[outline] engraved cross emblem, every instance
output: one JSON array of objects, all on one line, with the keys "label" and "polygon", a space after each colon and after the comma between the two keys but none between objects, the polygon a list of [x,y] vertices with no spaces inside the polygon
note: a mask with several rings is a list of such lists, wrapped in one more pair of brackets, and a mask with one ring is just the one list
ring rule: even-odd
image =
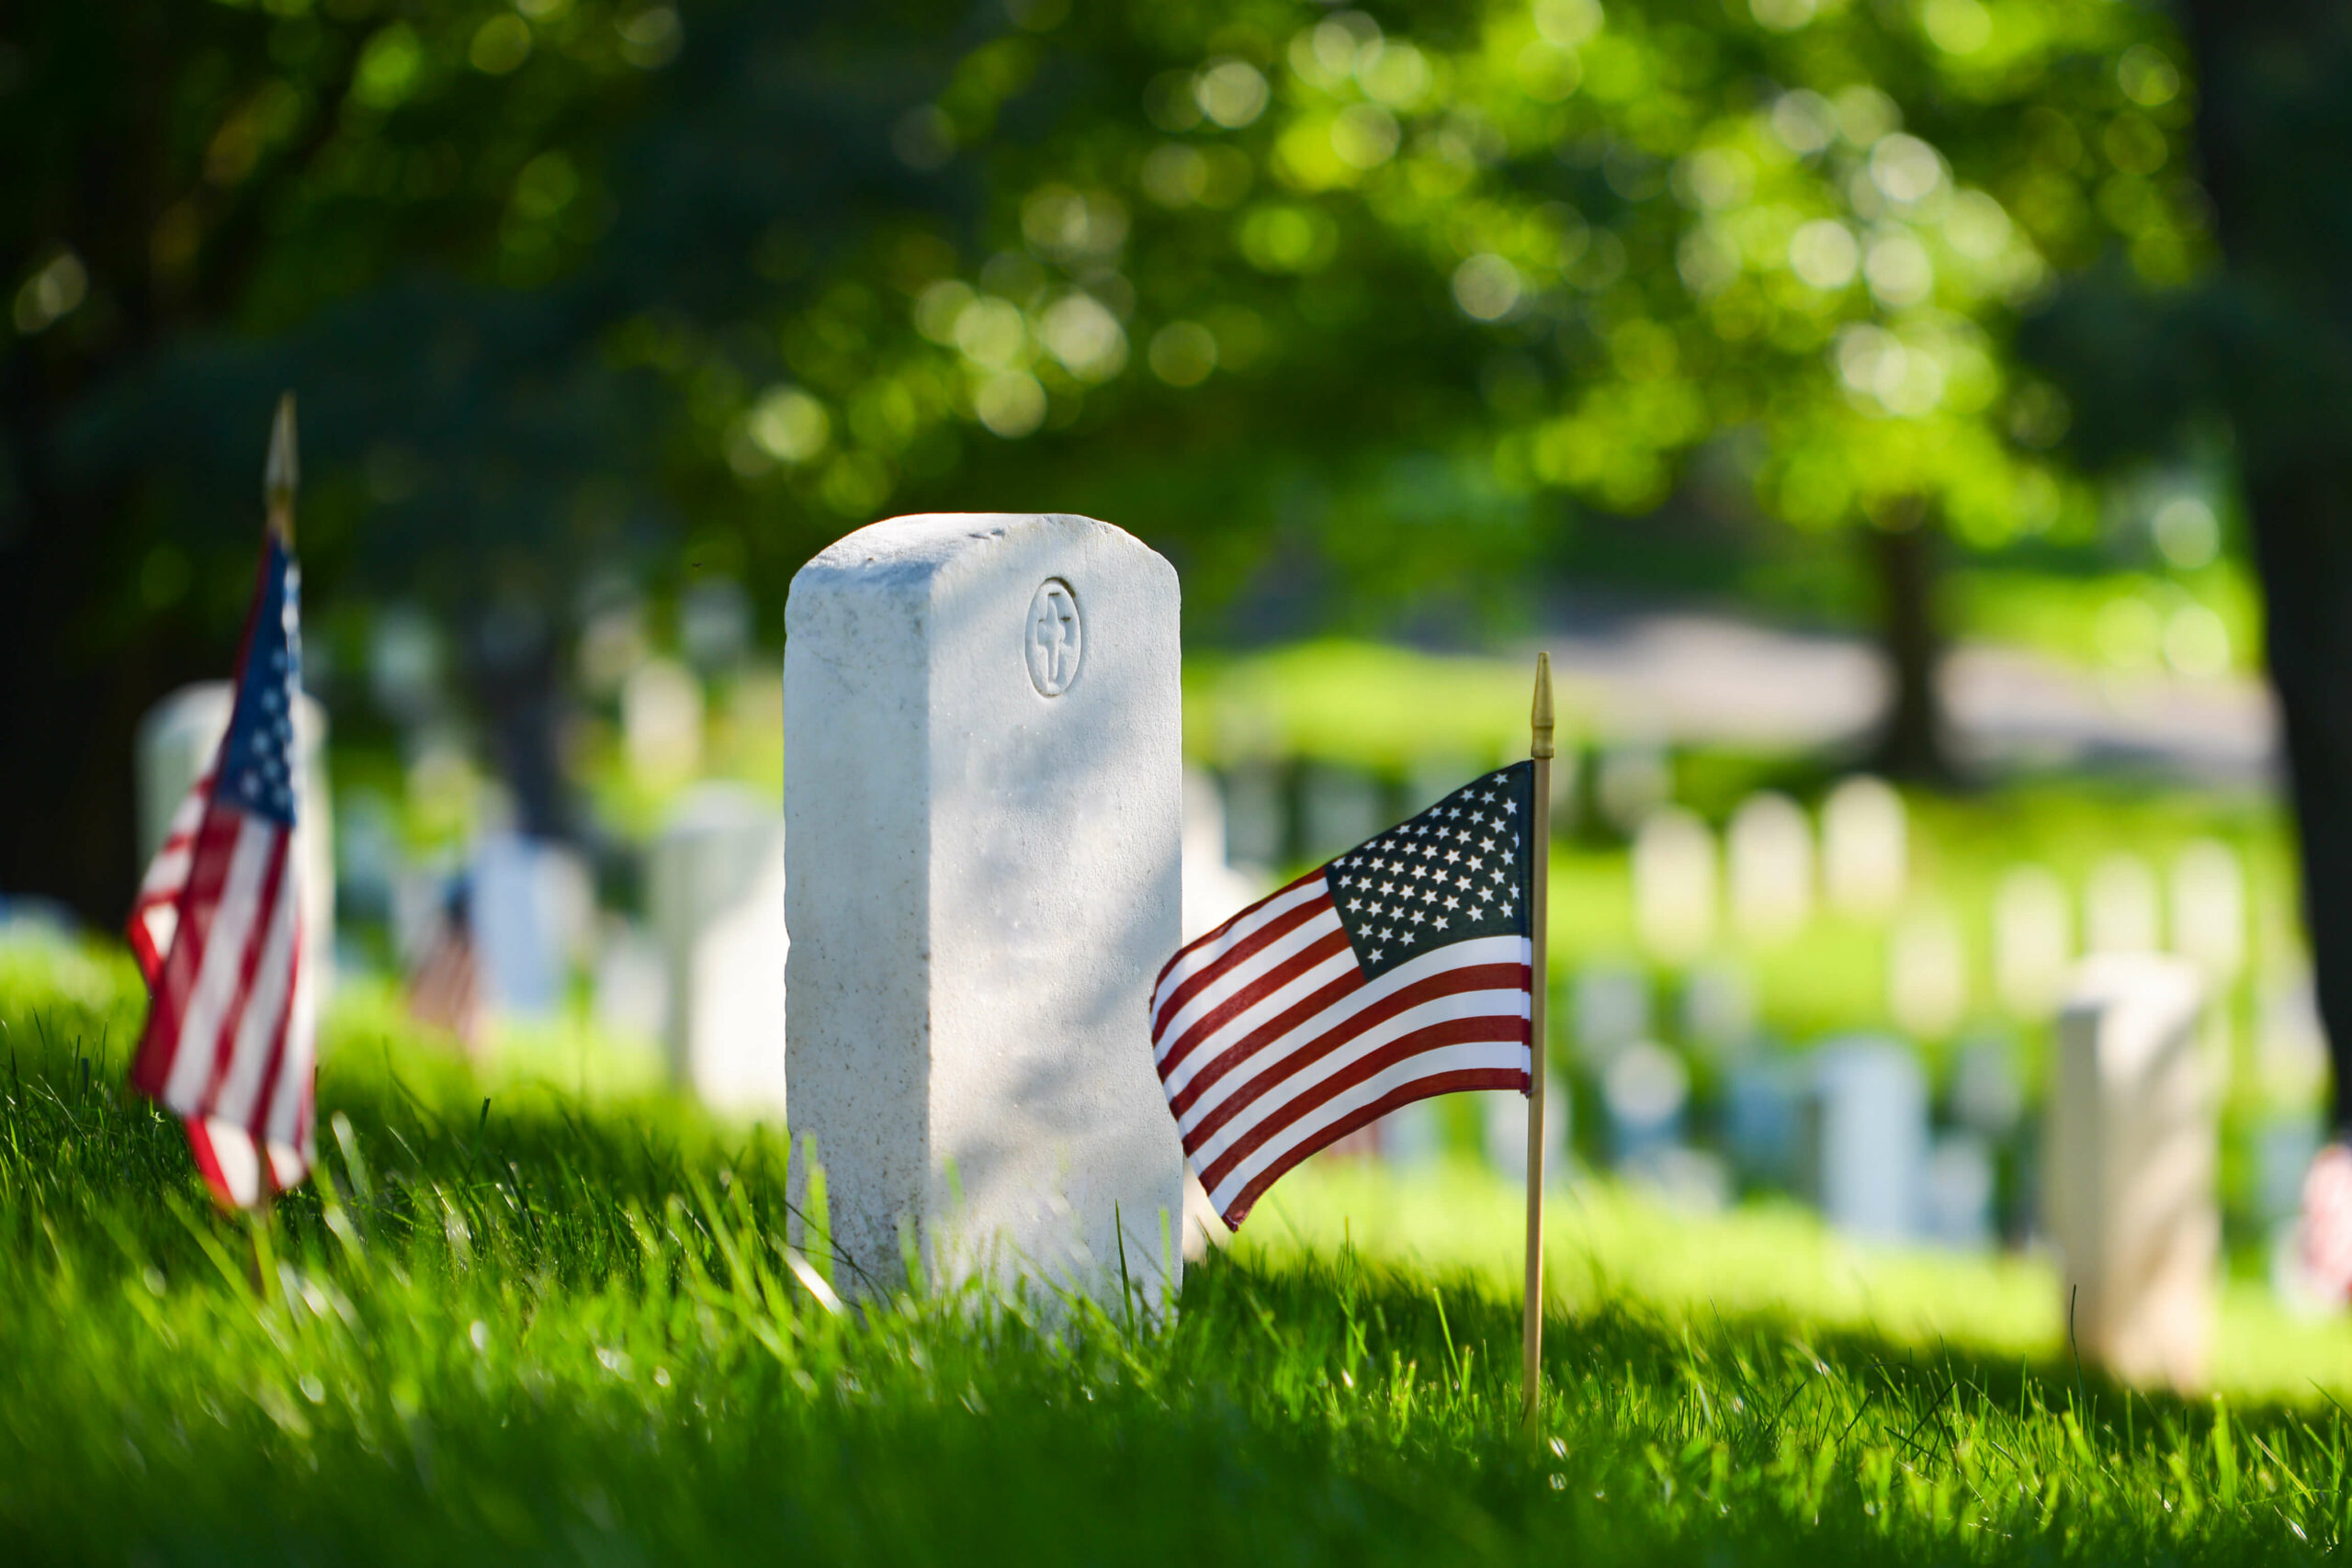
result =
[{"label": "engraved cross emblem", "polygon": [[1026,641],[1027,664],[1035,685],[1046,696],[1057,696],[1069,688],[1078,674],[1083,654],[1082,630],[1075,595],[1067,581],[1050,578],[1035,592],[1028,616]]}]

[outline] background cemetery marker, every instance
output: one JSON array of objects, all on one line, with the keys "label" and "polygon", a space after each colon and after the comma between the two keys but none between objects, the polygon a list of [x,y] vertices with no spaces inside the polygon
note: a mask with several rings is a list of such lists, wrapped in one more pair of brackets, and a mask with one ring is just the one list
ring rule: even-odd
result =
[{"label": "background cemetery marker", "polygon": [[1151,1063],[1147,1005],[1154,976],[1179,945],[1182,833],[1178,581],[1166,561],[1115,526],[1064,514],[943,514],[896,519],[855,532],[813,558],[793,581],[786,616],[787,1076],[795,1134],[811,1139],[825,1169],[832,1241],[865,1273],[842,1280],[852,1290],[888,1285],[899,1270],[903,1225],[927,1268],[948,1280],[990,1270],[1045,1278],[1116,1299],[1122,1265],[1154,1297],[1180,1277],[1182,1154]]},{"label": "background cemetery marker", "polygon": [[2048,1220],[2060,1256],[2062,1301],[2071,1300],[2080,1352],[2126,1380],[2194,1387],[2204,1380],[2220,1229],[2215,1202],[2216,1138],[2209,1077],[2198,1045],[2203,991],[2197,967],[2187,960],[2147,953],[2095,956],[2081,966],[2068,1003],[2059,1016],[2046,1154]]},{"label": "background cemetery marker", "polygon": [[785,1113],[786,862],[782,816],[744,787],[707,784],[689,792],[649,852],[648,910],[663,953],[668,1003],[664,1032],[674,1076],[707,1103],[737,1111]]}]

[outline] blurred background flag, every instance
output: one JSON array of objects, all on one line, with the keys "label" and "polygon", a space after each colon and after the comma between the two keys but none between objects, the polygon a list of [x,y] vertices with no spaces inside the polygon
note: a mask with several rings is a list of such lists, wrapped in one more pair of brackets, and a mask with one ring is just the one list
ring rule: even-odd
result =
[{"label": "blurred background flag", "polygon": [[151,992],[148,1018],[131,1073],[132,1085],[185,1121],[197,1165],[217,1199],[227,1206],[253,1207],[307,1176],[313,1146],[315,1010],[300,910],[303,890],[293,840],[297,811],[294,715],[300,690],[299,572],[291,555],[291,515],[295,474],[291,397],[279,403],[266,481],[270,527],[236,671],[233,714],[216,758],[183,806],[142,886],[130,921],[130,935]]},{"label": "blurred background flag", "polygon": [[1251,906],[1177,953],[1163,970],[1153,995],[1152,1034],[1156,1063],[1186,1152],[1224,1223],[1238,1228],[1261,1193],[1306,1156],[1407,1103],[1461,1089],[1529,1089],[1532,973],[1530,926],[1533,763],[1521,762],[1487,775]]}]

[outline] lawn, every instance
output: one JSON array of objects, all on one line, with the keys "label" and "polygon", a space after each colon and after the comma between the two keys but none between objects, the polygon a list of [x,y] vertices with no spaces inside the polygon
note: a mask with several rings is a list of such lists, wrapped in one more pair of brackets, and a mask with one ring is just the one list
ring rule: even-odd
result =
[{"label": "lawn", "polygon": [[1192,1269],[1170,1318],[969,1290],[913,1293],[837,1313],[827,1300],[853,1262],[782,1247],[786,1146],[769,1133],[720,1126],[656,1090],[558,1058],[480,1077],[371,1007],[342,1009],[330,1032],[321,1182],[289,1199],[257,1235],[207,1208],[174,1129],[119,1089],[136,986],[119,957],[14,950],[0,964],[0,1558],[105,1562],[1269,1562],[2230,1561],[2334,1551],[2351,1502],[2341,1332],[2284,1325],[2233,1298],[2231,1338],[2271,1343],[2222,1359],[2222,1398],[2127,1395],[2076,1370],[2035,1266],[1854,1256],[1784,1207],[1682,1223],[1603,1184],[1560,1201],[1542,1434],[1520,1435],[1507,1195],[1489,1179],[1454,1170],[1402,1190],[1364,1170],[1325,1169],[1281,1190],[1236,1251]]}]

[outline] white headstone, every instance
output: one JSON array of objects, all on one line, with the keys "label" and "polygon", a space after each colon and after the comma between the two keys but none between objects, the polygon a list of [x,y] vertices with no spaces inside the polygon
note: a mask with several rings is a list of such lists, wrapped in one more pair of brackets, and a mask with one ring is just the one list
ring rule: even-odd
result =
[{"label": "white headstone", "polygon": [[1960,928],[1948,910],[1932,908],[1914,911],[1896,926],[1889,938],[1888,1013],[1901,1030],[1917,1036],[1939,1038],[1949,1034],[1960,1022],[1968,1000],[1966,955]]},{"label": "white headstone", "polygon": [[[229,682],[203,682],[181,688],[154,705],[142,719],[136,738],[139,861],[142,872],[166,837],[171,818],[198,777],[210,765],[229,726],[234,694]],[[332,800],[326,767],[327,720],[322,705],[306,693],[300,699],[295,719],[298,774],[296,854],[300,872],[305,962],[317,964],[313,976],[322,998],[333,986],[336,886]]]},{"label": "white headstone", "polygon": [[593,945],[594,909],[593,878],[581,853],[568,846],[503,830],[486,835],[476,847],[470,871],[468,911],[479,957],[486,1001],[500,1013],[515,1018],[547,1018],[563,1008],[573,970]]},{"label": "white headstone", "polygon": [[1334,856],[1381,831],[1389,820],[1379,781],[1360,770],[1333,762],[1314,762],[1303,769],[1300,784],[1302,846],[1306,858],[1318,861]]},{"label": "white headstone", "polygon": [[2090,953],[2153,953],[2159,949],[2159,896],[2156,878],[2144,861],[2127,853],[2104,858],[2092,871],[2086,888],[2086,949]]},{"label": "white headstone", "polygon": [[2210,1337],[2219,1238],[2215,1115],[2198,1038],[2203,988],[2196,966],[2183,960],[2148,953],[2097,956],[2084,963],[2059,1021],[2044,1167],[2049,1185],[2044,1210],[2059,1256],[2062,1306],[2071,1303],[2080,1352],[2124,1380],[2190,1386],[2202,1382]]},{"label": "white headstone", "polygon": [[2012,867],[2004,874],[1996,890],[1993,913],[1994,977],[2003,1005],[2020,1017],[2041,1019],[2057,1003],[2074,958],[2072,901],[2064,884],[2045,866],[2030,864]]},{"label": "white headstone", "polygon": [[1753,979],[1747,968],[1732,963],[1710,963],[1692,967],[1685,982],[1681,1004],[1681,1026],[1685,1039],[1718,1060],[1728,1060],[1745,1052],[1754,1043],[1757,1029],[1757,997]]},{"label": "white headstone", "polygon": [[1226,837],[1225,858],[1233,865],[1263,868],[1280,864],[1286,857],[1289,837],[1280,771],[1271,762],[1261,759],[1236,762],[1226,773],[1224,798]]},{"label": "white headstone", "polygon": [[670,987],[666,961],[660,944],[639,925],[616,914],[605,916],[594,978],[593,1013],[599,1027],[608,1034],[625,1041],[652,1043],[660,1040],[669,1019]]},{"label": "white headstone", "polygon": [[787,1068],[796,1137],[811,1140],[825,1169],[831,1242],[881,1285],[899,1270],[903,1226],[933,1278],[1027,1274],[1117,1298],[1122,1242],[1131,1279],[1155,1295],[1176,1285],[1183,1158],[1153,1066],[1147,1023],[1153,978],[1181,942],[1182,816],[1178,581],[1166,561],[1116,527],[1077,516],[995,513],[904,517],[857,531],[820,554],[795,577],[786,611]]},{"label": "white headstone", "polygon": [[[1478,1094],[1485,1153],[1493,1168],[1506,1177],[1519,1177],[1524,1172],[1527,1155],[1528,1112],[1526,1096],[1509,1091],[1483,1091]],[[1567,1134],[1572,1122],[1571,1087],[1566,1078],[1555,1073],[1547,1073],[1544,1113],[1544,1153],[1546,1183],[1563,1180],[1567,1173]]]},{"label": "white headstone", "polygon": [[2222,987],[2234,979],[2245,966],[2247,913],[2245,873],[2237,852],[2225,843],[2209,839],[2193,840],[2181,848],[2171,867],[2172,950],[2201,964],[2212,984]]},{"label": "white headstone", "polygon": [[1996,1169],[1991,1151],[1981,1138],[1965,1132],[1937,1138],[1928,1158],[1924,1183],[1924,1231],[1928,1238],[1948,1247],[1974,1250],[1988,1247],[1993,1240]]},{"label": "white headstone", "polygon": [[711,1106],[740,1112],[785,1114],[785,1043],[786,1018],[785,835],[782,814],[744,786],[706,783],[688,791],[647,853],[647,905],[650,923],[662,950],[668,997],[664,1034],[674,1077]]},{"label": "white headstone", "polygon": [[1825,890],[1831,904],[1842,912],[1868,916],[1890,914],[1903,900],[1908,881],[1907,817],[1901,795],[1883,781],[1866,774],[1844,780],[1826,798],[1821,814]]},{"label": "white headstone", "polygon": [[692,777],[700,766],[704,736],[705,702],[701,684],[691,671],[669,660],[650,660],[627,677],[620,694],[624,750],[633,773],[643,782],[657,785],[679,784]]},{"label": "white headstone", "polygon": [[1645,1154],[1679,1143],[1690,1089],[1687,1067],[1676,1055],[1655,1042],[1640,1042],[1620,1052],[1602,1075],[1601,1090],[1609,1129],[1611,1157],[1619,1166],[1640,1160]]},{"label": "white headstone", "polygon": [[1779,1187],[1799,1182],[1804,1173],[1800,1145],[1804,1083],[1800,1065],[1791,1058],[1758,1056],[1734,1065],[1724,1080],[1723,1111],[1724,1143],[1742,1175]]},{"label": "white headstone", "polygon": [[2024,1089],[2009,1043],[1998,1038],[1978,1038],[1961,1047],[1954,1063],[1951,1093],[1952,1111],[1962,1125],[1988,1140],[2005,1139],[2017,1126],[2024,1111]]},{"label": "white headstone", "polygon": [[1612,1058],[1619,1051],[1651,1033],[1651,993],[1649,977],[1640,970],[1624,964],[1598,963],[1582,967],[1576,976],[1573,1006],[1575,1039],[1578,1051],[1588,1063],[1598,1067]]},{"label": "white headstone", "polygon": [[1800,1153],[1810,1168],[1807,1185],[1829,1224],[1852,1235],[1874,1241],[1898,1241],[1917,1234],[1925,1214],[1924,1190],[1928,1141],[1928,1092],[1925,1076],[1913,1052],[1894,1042],[1861,1038],[1825,1046],[1816,1059]]},{"label": "white headstone", "polygon": [[1717,926],[1718,878],[1713,836],[1703,821],[1692,813],[1678,807],[1664,807],[1651,814],[1635,837],[1632,853],[1635,930],[1650,950],[1669,961],[1689,961],[1713,942]]},{"label": "white headstone", "polygon": [[1767,941],[1783,940],[1799,932],[1812,915],[1814,893],[1814,855],[1810,825],[1802,808],[1786,795],[1763,792],[1747,798],[1736,811],[1727,829],[1725,845],[1730,902],[1735,923],[1744,936]]},{"label": "white headstone", "polygon": [[1595,805],[1605,820],[1622,832],[1632,834],[1672,796],[1671,771],[1664,748],[1657,742],[1623,738],[1602,747],[1596,761]]},{"label": "white headstone", "polygon": [[1215,776],[1201,769],[1186,768],[1183,777],[1182,880],[1182,936],[1188,942],[1217,926],[1263,895],[1270,881],[1261,871],[1238,867],[1227,861],[1227,830],[1222,792]]}]

